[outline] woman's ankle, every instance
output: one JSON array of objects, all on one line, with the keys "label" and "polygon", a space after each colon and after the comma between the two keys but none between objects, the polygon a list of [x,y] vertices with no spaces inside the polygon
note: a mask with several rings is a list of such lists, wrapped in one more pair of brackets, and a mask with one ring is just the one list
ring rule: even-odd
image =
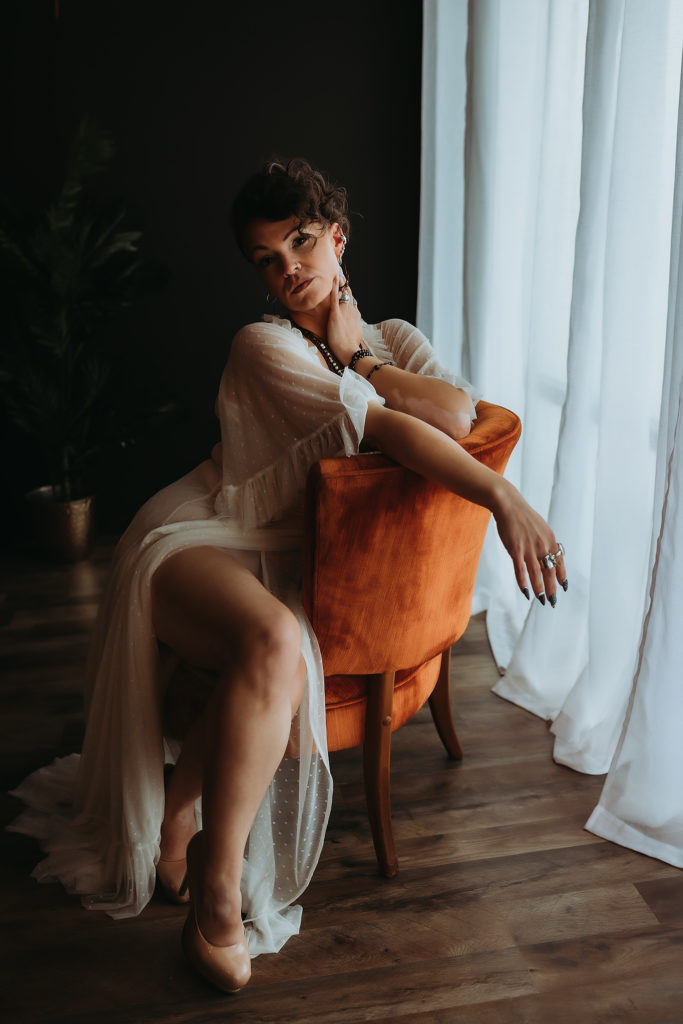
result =
[{"label": "woman's ankle", "polygon": [[173,815],[165,813],[161,826],[160,843],[160,855],[162,860],[176,861],[185,858],[187,845],[197,830],[195,811],[193,805]]},{"label": "woman's ankle", "polygon": [[196,908],[197,918],[200,929],[206,940],[214,945],[223,946],[234,944],[243,940],[243,928],[241,914],[241,894],[238,886],[229,890],[223,887],[214,888],[204,882]]}]

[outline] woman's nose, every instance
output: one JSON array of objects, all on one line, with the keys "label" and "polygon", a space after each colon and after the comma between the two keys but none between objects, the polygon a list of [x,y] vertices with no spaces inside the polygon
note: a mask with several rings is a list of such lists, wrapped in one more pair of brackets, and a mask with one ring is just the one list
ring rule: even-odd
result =
[{"label": "woman's nose", "polygon": [[300,263],[293,257],[284,260],[283,271],[284,276],[287,277],[294,273],[296,269],[300,269]]}]

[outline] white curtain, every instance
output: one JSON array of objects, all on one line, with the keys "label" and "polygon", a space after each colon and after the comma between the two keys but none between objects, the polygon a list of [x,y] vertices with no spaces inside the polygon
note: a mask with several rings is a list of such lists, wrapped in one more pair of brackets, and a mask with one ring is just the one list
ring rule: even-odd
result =
[{"label": "white curtain", "polygon": [[651,588],[651,602],[645,622],[636,679],[620,743],[599,802],[586,827],[602,836],[683,868],[683,744],[679,735],[683,716],[683,287],[683,101],[679,107],[679,126],[667,344],[658,459],[658,479],[654,505],[662,511],[655,521],[657,538]]},{"label": "white curtain", "polygon": [[[518,411],[525,430],[510,467],[510,475],[534,506],[549,519],[568,552],[569,588],[554,610],[520,598],[507,558],[493,531],[489,534],[478,581],[477,608],[485,606],[492,649],[505,672],[495,691],[554,723],[556,760],[583,772],[607,772],[624,727],[635,673],[638,679],[627,727],[633,731],[641,690],[649,690],[638,655],[644,617],[648,609],[653,526],[658,537],[666,473],[656,468],[668,319],[670,352],[675,343],[669,282],[679,239],[672,234],[683,20],[680,0],[471,0],[467,24],[467,96],[464,151],[429,147],[450,117],[463,120],[460,103],[450,107],[434,64],[449,51],[441,31],[436,54],[426,50],[451,0],[425,0],[425,77],[439,101],[423,102],[423,181],[420,274],[431,273],[429,289],[420,283],[418,321],[432,331],[441,356],[457,362],[488,398]],[[443,236],[450,226],[439,217],[441,176],[424,172],[432,161],[444,162],[462,179],[462,316],[451,300],[458,263],[440,258],[429,266],[429,208]],[[591,826],[602,835],[617,790],[611,776]],[[648,744],[657,747],[666,733],[654,734],[648,701],[640,717]],[[449,338],[447,324],[432,311],[445,306],[458,326]],[[668,404],[663,422],[670,453],[674,444]],[[683,619],[683,599],[660,625]],[[683,721],[683,696],[665,712]],[[643,650],[653,633],[658,604],[654,600]],[[618,755],[631,764],[625,737]],[[458,139],[464,132],[450,128],[442,137]],[[683,555],[679,555],[678,575],[683,578]],[[450,237],[458,249],[456,222]],[[683,773],[674,787],[683,793]],[[655,789],[640,797],[653,802]]]}]

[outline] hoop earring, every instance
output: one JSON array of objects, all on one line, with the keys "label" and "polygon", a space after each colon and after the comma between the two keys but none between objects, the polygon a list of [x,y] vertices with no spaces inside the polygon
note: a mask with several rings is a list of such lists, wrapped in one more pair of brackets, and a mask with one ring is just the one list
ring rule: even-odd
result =
[{"label": "hoop earring", "polygon": [[270,292],[267,292],[266,299],[267,304],[271,305],[276,303],[277,301],[276,297],[272,296],[271,296]]}]

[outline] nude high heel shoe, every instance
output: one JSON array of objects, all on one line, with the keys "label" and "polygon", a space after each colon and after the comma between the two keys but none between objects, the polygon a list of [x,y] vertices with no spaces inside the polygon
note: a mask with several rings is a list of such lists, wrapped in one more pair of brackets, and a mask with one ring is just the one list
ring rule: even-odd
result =
[{"label": "nude high heel shoe", "polygon": [[237,992],[247,984],[251,976],[251,962],[245,935],[243,941],[227,946],[214,946],[206,940],[199,929],[196,913],[196,903],[200,879],[200,853],[201,833],[197,833],[188,846],[187,853],[188,876],[192,905],[182,933],[182,946],[185,954],[192,965],[200,974],[217,987],[226,992],[231,993]]}]

